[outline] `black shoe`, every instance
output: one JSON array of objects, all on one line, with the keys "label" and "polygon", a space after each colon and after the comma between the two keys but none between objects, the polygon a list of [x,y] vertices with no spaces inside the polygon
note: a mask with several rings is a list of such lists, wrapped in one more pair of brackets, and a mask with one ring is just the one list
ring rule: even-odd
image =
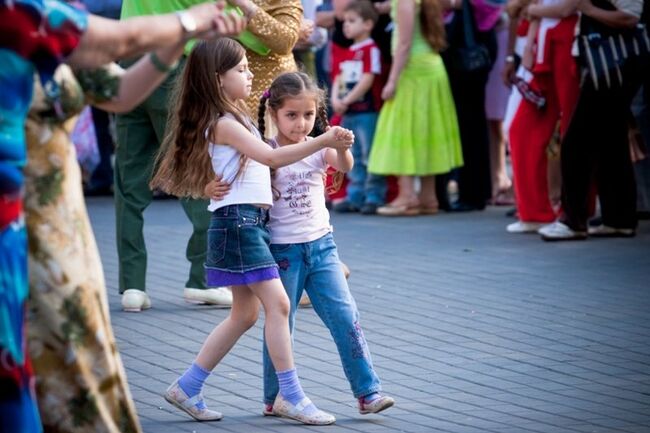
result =
[{"label": "black shoe", "polygon": [[518,213],[516,207],[514,207],[505,212],[505,216],[509,218],[516,218],[518,217]]},{"label": "black shoe", "polygon": [[360,213],[364,215],[375,215],[377,212],[378,205],[373,203],[366,203],[360,208]]},{"label": "black shoe", "polygon": [[351,203],[347,201],[343,201],[338,203],[333,206],[333,210],[338,213],[356,213],[360,211],[359,207],[358,207]]},{"label": "black shoe", "polygon": [[451,205],[450,211],[453,212],[464,212],[477,211],[481,211],[485,209],[485,206],[479,206],[464,202],[456,202]]}]

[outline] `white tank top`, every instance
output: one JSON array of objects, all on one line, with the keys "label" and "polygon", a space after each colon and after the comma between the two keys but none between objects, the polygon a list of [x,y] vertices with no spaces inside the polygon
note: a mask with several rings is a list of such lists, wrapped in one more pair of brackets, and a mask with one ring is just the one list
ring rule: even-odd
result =
[{"label": "white tank top", "polygon": [[[220,201],[211,200],[207,210],[212,211],[232,204],[259,204],[272,206],[273,202],[271,186],[270,168],[249,157],[242,172],[235,178],[239,170],[241,153],[231,146],[209,142],[208,151],[211,157],[213,171],[225,181],[229,183],[231,188],[228,194]],[[252,134],[261,139],[259,132],[252,124],[249,119],[245,119]],[[224,117],[235,119],[232,115],[227,113]]]}]

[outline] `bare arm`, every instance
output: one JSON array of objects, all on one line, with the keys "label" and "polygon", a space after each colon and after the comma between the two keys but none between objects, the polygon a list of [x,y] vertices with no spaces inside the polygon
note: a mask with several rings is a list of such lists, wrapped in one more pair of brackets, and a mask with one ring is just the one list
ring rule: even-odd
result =
[{"label": "bare arm", "polygon": [[610,11],[596,7],[590,0],[580,0],[579,2],[578,9],[584,14],[610,27],[617,28],[633,28],[639,21],[639,17],[619,10]]},{"label": "bare arm", "polygon": [[249,20],[247,28],[253,34],[267,47],[273,52],[279,54],[290,54],[299,38],[303,15],[303,10],[299,0],[286,0],[273,2],[269,2],[269,7],[265,9],[260,8],[250,0],[229,0],[229,3],[242,9]]},{"label": "bare arm", "polygon": [[343,149],[349,148],[353,140],[353,135],[345,133],[343,128],[333,127],[325,133],[311,140],[287,146],[283,146],[273,149],[267,144],[250,133],[245,127],[235,120],[227,118],[223,118],[218,121],[214,141],[218,143],[223,143],[231,146],[241,153],[264,165],[274,168],[282,167],[298,161],[328,146],[337,147]]},{"label": "bare arm", "polygon": [[544,5],[545,4],[532,4],[528,6],[528,16],[535,18],[564,18],[575,14],[577,11],[578,0],[562,0],[562,1]]},{"label": "bare arm", "polygon": [[366,94],[371,88],[375,79],[375,75],[372,73],[364,73],[359,81],[341,101],[344,105],[348,106],[358,100]]},{"label": "bare arm", "polygon": [[132,17],[121,21],[108,19],[92,15],[88,19],[88,27],[81,39],[79,45],[67,60],[70,65],[76,68],[90,68],[102,66],[118,59],[133,57],[158,48],[174,45],[185,41],[191,37],[214,37],[218,35],[226,36],[238,34],[219,32],[219,28],[226,24],[231,26],[235,19],[230,14],[222,15],[224,4],[222,0],[217,3],[205,3],[194,6],[186,11],[194,18],[198,29],[190,35],[185,33],[176,14],[169,14],[153,16]]},{"label": "bare arm", "polygon": [[316,17],[315,22],[317,26],[328,29],[334,27],[335,21],[335,16],[334,11],[320,11],[316,13]]},{"label": "bare arm", "polygon": [[327,164],[331,166],[338,171],[345,173],[351,170],[353,166],[353,156],[349,150],[341,150],[327,149],[325,155],[325,160]]},{"label": "bare arm", "polygon": [[415,13],[415,4],[413,0],[399,0],[397,4],[396,24],[398,31],[398,41],[387,83],[382,92],[382,98],[387,99],[391,99],[394,95],[397,83],[400,75],[408,60],[413,37]]}]

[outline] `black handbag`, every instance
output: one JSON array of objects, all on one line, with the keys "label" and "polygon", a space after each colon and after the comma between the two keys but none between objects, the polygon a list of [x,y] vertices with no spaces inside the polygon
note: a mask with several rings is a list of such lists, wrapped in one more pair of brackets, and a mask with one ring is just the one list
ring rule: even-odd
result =
[{"label": "black handbag", "polygon": [[[578,39],[579,60],[587,79],[591,80],[595,90],[623,86],[623,68],[629,62],[635,59],[641,59],[650,57],[650,40],[645,22],[639,22],[634,29],[616,29],[605,25],[585,15],[582,14],[580,32]],[[612,4],[604,0],[596,0],[593,5],[608,10],[615,10]]]},{"label": "black handbag", "polygon": [[[453,69],[465,72],[474,72],[491,69],[492,61],[488,48],[483,44],[476,41],[474,36],[477,29],[471,5],[469,0],[463,0],[462,15],[463,46],[453,46],[453,43],[449,48],[449,56]],[[458,17],[455,17],[452,26],[456,27],[458,24]]]}]

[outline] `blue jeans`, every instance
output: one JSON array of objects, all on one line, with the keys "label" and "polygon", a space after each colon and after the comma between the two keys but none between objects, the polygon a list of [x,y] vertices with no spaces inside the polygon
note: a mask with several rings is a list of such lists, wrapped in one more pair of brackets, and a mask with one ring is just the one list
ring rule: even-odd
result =
[{"label": "blue jeans", "polygon": [[385,202],[386,186],[385,176],[372,174],[367,172],[367,164],[371,149],[377,122],[378,114],[373,112],[366,113],[352,113],[343,115],[341,126],[348,129],[352,130],[355,136],[355,140],[352,147],[352,152],[354,159],[354,165],[351,171],[347,173],[349,183],[347,187],[347,201],[359,207],[366,203],[371,203],[377,205],[381,205]]},{"label": "blue jeans", "polygon": [[[330,233],[312,242],[293,244],[271,244],[271,250],[280,268],[280,277],[290,300],[291,306],[289,317],[290,330],[292,333],[295,325],[295,315],[303,289],[307,291],[315,311],[329,330],[337,347],[345,374],[355,397],[358,398],[381,390],[380,381],[373,368],[369,350],[359,322],[359,313],[344,276],[332,234]],[[265,343],[263,353],[264,383],[264,402],[272,405],[279,390],[277,378]]]}]

